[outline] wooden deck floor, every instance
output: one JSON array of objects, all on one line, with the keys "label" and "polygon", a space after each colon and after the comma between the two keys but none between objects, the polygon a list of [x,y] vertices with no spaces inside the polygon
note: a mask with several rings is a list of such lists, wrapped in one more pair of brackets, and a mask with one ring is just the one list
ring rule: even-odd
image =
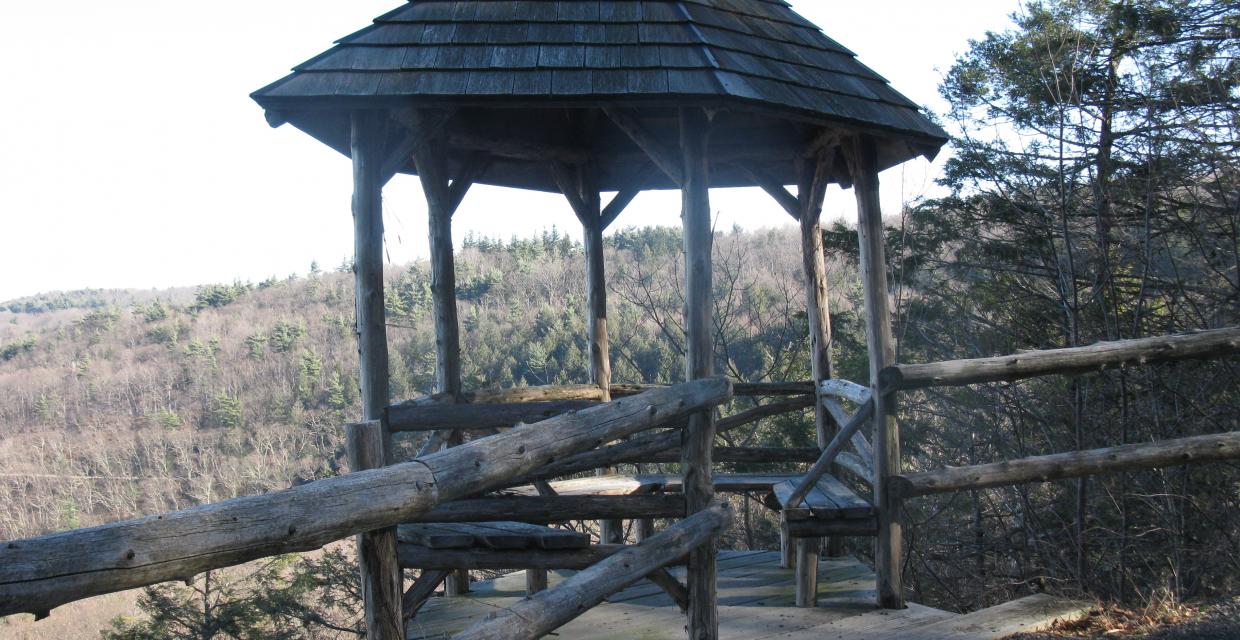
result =
[{"label": "wooden deck floor", "polygon": [[[902,626],[913,626],[949,619],[955,615],[915,604],[901,612],[879,612],[874,605],[874,576],[871,569],[851,559],[824,559],[820,567],[820,606],[815,609],[796,609],[794,603],[792,571],[778,568],[778,552],[721,552],[719,564],[720,637],[735,640],[814,638],[844,638],[878,625],[890,632]],[[643,580],[556,631],[559,640],[682,640],[685,636],[683,615],[657,586]],[[493,580],[474,583],[468,596],[450,599],[436,598],[429,602],[409,626],[410,640],[441,640],[461,631],[476,621],[524,597],[524,574],[518,571]],[[554,572],[549,580],[553,586],[572,572]],[[811,635],[791,633],[814,629]]]}]

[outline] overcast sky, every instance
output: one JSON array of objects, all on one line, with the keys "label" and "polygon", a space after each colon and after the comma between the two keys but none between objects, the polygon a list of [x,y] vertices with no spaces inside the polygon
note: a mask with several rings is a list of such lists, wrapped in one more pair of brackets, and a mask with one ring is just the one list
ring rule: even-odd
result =
[{"label": "overcast sky", "polygon": [[[208,4],[156,0],[3,0],[0,4],[0,59],[6,84],[0,110],[0,301],[46,291],[85,288],[150,288],[248,280],[306,272],[312,259],[330,269],[352,254],[349,160],[290,126],[271,130],[248,94],[398,4],[400,0],[217,0]],[[938,109],[938,80],[971,39],[1006,27],[1020,0],[792,0],[795,9],[852,50],[914,101]],[[457,242],[470,231],[505,238],[555,226],[576,236],[580,229],[562,197],[479,187],[470,192],[454,221]],[[389,260],[401,263],[426,255],[426,213],[416,178],[400,175],[384,190]],[[715,191],[712,204],[721,228],[789,225],[792,220],[758,190]],[[885,211],[898,211],[902,203],[932,191],[938,163],[913,162],[883,174]],[[676,193],[653,193],[640,196],[619,219],[617,227],[680,223]],[[831,217],[853,216],[852,196],[832,188],[825,213]]]}]

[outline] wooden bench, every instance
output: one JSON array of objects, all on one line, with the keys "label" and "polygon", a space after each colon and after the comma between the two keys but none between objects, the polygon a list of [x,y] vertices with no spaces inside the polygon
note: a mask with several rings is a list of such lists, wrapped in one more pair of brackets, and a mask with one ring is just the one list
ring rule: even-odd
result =
[{"label": "wooden bench", "polygon": [[831,475],[822,475],[794,508],[792,497],[802,480],[798,478],[774,485],[772,489],[776,504],[780,509],[781,540],[784,545],[784,564],[796,566],[796,603],[798,607],[814,607],[817,603],[818,576],[817,571],[822,538],[833,536],[875,536],[878,530],[877,513],[875,507]]}]

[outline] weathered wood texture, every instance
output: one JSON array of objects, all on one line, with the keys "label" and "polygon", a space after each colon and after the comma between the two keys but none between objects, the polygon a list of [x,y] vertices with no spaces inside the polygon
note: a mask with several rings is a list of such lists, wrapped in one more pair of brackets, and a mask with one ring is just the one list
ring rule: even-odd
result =
[{"label": "weathered wood texture", "polygon": [[[831,177],[830,171],[834,153],[819,151],[813,164],[803,169],[798,198],[804,275],[806,285],[807,311],[810,339],[811,371],[813,380],[817,385],[832,378],[831,335],[827,276],[820,219],[826,190]],[[815,421],[818,444],[822,448],[827,445],[837,425],[823,407],[815,404]]]},{"label": "weathered wood texture", "polygon": [[[350,150],[352,160],[354,189],[352,205],[354,222],[356,331],[359,354],[363,420],[379,420],[388,401],[388,383],[389,369],[384,300],[383,263],[382,169],[388,125],[388,113],[380,111],[359,111],[352,114],[352,132]],[[390,433],[383,436],[384,459],[391,464],[392,449]]]},{"label": "weathered wood texture", "polygon": [[801,502],[813,489],[823,475],[829,471],[843,449],[868,421],[873,416],[874,408],[874,402],[866,402],[862,407],[843,428],[838,431],[830,442],[824,448],[820,456],[811,467],[795,489],[788,498],[785,508],[797,508]]},{"label": "weathered wood texture", "polygon": [[[708,148],[709,124],[706,114],[699,109],[681,108],[680,113],[680,132],[682,212],[686,283],[685,287],[686,379],[693,380],[712,375],[714,362],[713,335],[713,288],[712,261],[713,231],[710,217]],[[712,457],[716,428],[713,410],[690,414],[687,428],[683,433],[682,454],[683,480],[688,512],[693,513],[707,508],[713,503]],[[687,626],[689,640],[717,640],[718,632],[716,551],[714,542],[709,536],[690,552],[687,586],[690,601]]]},{"label": "weathered wood texture", "polygon": [[591,382],[606,392],[603,400],[610,400],[611,373],[607,319],[607,301],[603,233],[605,228],[600,195],[590,170],[584,166],[572,167],[554,161],[551,167],[557,183],[583,227],[583,244],[586,261],[587,321],[587,331],[589,344]]},{"label": "weathered wood texture", "polygon": [[874,507],[832,476],[824,476],[814,484],[811,491],[799,506],[789,506],[791,495],[797,485],[790,481],[777,484],[772,487],[772,491],[780,505],[782,517],[790,521],[811,519],[826,520],[867,518],[875,515]]},{"label": "weathered wood texture", "polygon": [[811,608],[817,606],[818,566],[821,547],[821,539],[800,537],[794,539],[795,555],[795,603],[798,608]]},{"label": "weathered wood texture", "polygon": [[[367,637],[386,640],[404,640],[402,606],[403,574],[397,558],[397,540],[395,527],[387,527],[358,534],[357,543],[361,587],[367,633]],[[378,421],[365,422],[346,426],[346,450],[351,471],[355,472],[383,467],[383,428]]]},{"label": "weathered wood texture", "polygon": [[511,605],[505,613],[479,623],[454,637],[459,640],[532,640],[543,636],[602,602],[608,595],[622,589],[682,556],[691,549],[701,547],[730,524],[732,513],[725,504],[716,504],[695,514],[636,546],[630,547],[595,565],[578,573],[556,587]]},{"label": "weathered wood texture", "polygon": [[686,587],[676,578],[664,568],[660,567],[645,576],[649,581],[653,583],[661,589],[668,595],[682,612],[688,613],[688,592]]},{"label": "weathered wood texture", "polygon": [[626,545],[595,545],[582,549],[556,550],[552,551],[537,549],[507,550],[479,549],[433,549],[420,545],[402,543],[397,546],[401,567],[431,570],[443,568],[462,568],[479,571],[490,570],[494,571],[519,569],[534,570],[582,569],[598,563],[628,548]]},{"label": "weathered wood texture", "polygon": [[[539,470],[531,475],[515,479],[510,487],[528,483],[533,480],[557,477],[621,463],[636,463],[642,461],[643,457],[680,449],[683,436],[678,430],[672,432],[644,434],[622,443],[607,446],[568,457]],[[814,396],[802,396],[763,405],[736,415],[721,419],[717,423],[716,433],[723,433],[758,420],[800,410],[813,406]]]},{"label": "weathered wood texture", "polygon": [[822,395],[836,397],[848,400],[858,405],[864,404],[870,400],[872,393],[869,388],[847,380],[839,379],[823,380],[819,385],[818,392]]},{"label": "weathered wood texture", "polygon": [[286,552],[311,550],[333,541],[411,520],[439,503],[498,488],[508,478],[527,473],[556,459],[647,429],[684,414],[725,401],[731,396],[728,381],[715,377],[650,392],[547,421],[536,428],[519,428],[402,464],[330,478],[260,496],[245,497],[182,511],[6,543],[0,549],[0,616],[23,612],[42,612],[77,599],[172,580],[183,580],[204,571]]},{"label": "weathered wood texture", "polygon": [[913,365],[904,364],[889,366],[880,373],[883,392],[938,386],[957,386],[984,382],[1007,381],[1052,374],[1066,374],[1086,372],[1127,365],[1190,359],[1216,358],[1240,353],[1240,326],[1169,336],[1097,343],[1089,346],[1027,352],[1006,356],[959,360]]},{"label": "weathered wood texture", "polygon": [[892,479],[892,491],[905,497],[1046,481],[1153,468],[1240,459],[1240,431],[1220,434],[1031,457],[997,463],[901,475]]},{"label": "weathered wood texture", "polygon": [[585,400],[560,400],[502,404],[437,404],[421,406],[405,405],[395,405],[387,408],[385,421],[390,431],[400,432],[446,430],[483,430],[512,427],[517,424],[538,422],[557,415],[597,405],[599,401]]},{"label": "weathered wood texture", "polygon": [[526,591],[527,595],[533,595],[538,593],[547,589],[548,585],[548,574],[547,570],[533,569],[525,569]]},{"label": "weathered wood texture", "polygon": [[844,537],[870,537],[878,534],[878,524],[877,517],[831,520],[808,519],[789,521],[784,519],[781,523],[781,529],[787,537],[792,539],[805,538],[819,538],[831,536]]},{"label": "weathered wood texture", "polygon": [[[739,397],[792,396],[799,396],[815,393],[815,385],[810,381],[743,382],[737,381],[732,381],[734,395]],[[616,383],[611,385],[611,397],[623,397],[667,385],[645,384]]]},{"label": "weathered wood texture", "polygon": [[443,503],[409,522],[442,523],[513,521],[542,524],[575,520],[590,520],[610,518],[634,519],[639,518],[681,518],[685,516],[684,496],[674,495],[583,496],[506,496],[465,499]]},{"label": "weathered wood texture", "polygon": [[[844,144],[858,206],[858,227],[871,387],[878,390],[880,371],[895,363],[895,343],[892,335],[882,216],[880,203],[877,152],[874,139],[862,135]],[[881,607],[895,609],[904,608],[902,569],[902,519],[900,502],[887,494],[887,477],[901,473],[901,461],[899,428],[895,417],[896,403],[893,397],[880,395],[874,390],[875,504],[879,512],[880,531],[877,539],[875,559],[878,582],[878,601]]]},{"label": "weathered wood texture", "polygon": [[442,569],[423,570],[408,591],[406,591],[402,599],[402,612],[404,621],[411,620],[439,586],[446,579],[450,572]]}]

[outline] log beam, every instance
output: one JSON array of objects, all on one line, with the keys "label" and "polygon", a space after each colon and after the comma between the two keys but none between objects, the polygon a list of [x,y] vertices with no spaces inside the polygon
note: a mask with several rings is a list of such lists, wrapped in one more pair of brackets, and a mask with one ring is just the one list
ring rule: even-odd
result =
[{"label": "log beam", "polygon": [[535,549],[497,550],[479,548],[473,549],[430,549],[423,546],[401,543],[398,549],[401,566],[405,568],[431,570],[453,568],[464,568],[477,571],[494,571],[511,570],[542,571],[565,569],[575,570],[586,569],[630,547],[625,545],[593,545],[584,549],[556,550],[552,551]]},{"label": "log beam", "polygon": [[411,587],[402,597],[402,603],[403,621],[407,622],[415,617],[417,613],[434,592],[445,580],[451,571],[441,569],[432,569],[422,571]]},{"label": "log beam", "polygon": [[542,637],[599,604],[609,595],[623,589],[695,548],[700,548],[728,526],[733,515],[726,504],[715,504],[637,545],[629,547],[607,559],[579,572],[556,587],[510,605],[502,614],[482,621],[455,636],[453,640],[532,640]]},{"label": "log beam", "polygon": [[[634,142],[656,166],[677,184],[683,185],[686,179],[685,170],[678,154],[669,149],[660,139],[650,132],[638,118],[627,111],[609,108],[604,108],[604,112],[612,122]],[[705,161],[705,149],[703,149],[703,161]]]},{"label": "log beam", "polygon": [[1049,481],[1137,470],[1240,459],[1240,432],[1228,433],[1038,456],[996,463],[901,475],[892,479],[892,491],[903,498],[958,491]]},{"label": "log beam", "polygon": [[405,463],[323,479],[286,490],[242,498],[171,513],[0,544],[0,616],[23,612],[42,613],[62,604],[87,597],[173,580],[186,580],[199,573],[283,553],[312,550],[336,540],[409,521],[443,502],[499,488],[510,478],[530,473],[554,460],[636,433],[731,398],[728,381],[719,378],[690,382],[555,418],[536,428],[519,428]]},{"label": "log beam", "polygon": [[949,361],[915,365],[893,365],[884,369],[880,376],[883,392],[939,386],[956,386],[987,382],[1008,381],[1053,374],[1074,374],[1134,364],[1146,364],[1167,361],[1217,358],[1240,353],[1240,327],[1229,327],[1175,335],[1100,343],[1089,346],[1026,352],[1007,356]]}]

